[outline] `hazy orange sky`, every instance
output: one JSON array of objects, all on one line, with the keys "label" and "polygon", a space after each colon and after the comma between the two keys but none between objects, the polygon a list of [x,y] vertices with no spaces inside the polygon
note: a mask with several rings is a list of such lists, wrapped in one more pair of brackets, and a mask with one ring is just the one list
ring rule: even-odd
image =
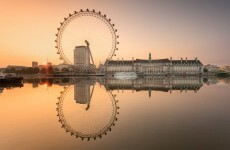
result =
[{"label": "hazy orange sky", "polygon": [[202,0],[204,1],[192,0],[166,0],[162,1],[158,0],[128,0],[124,1],[120,0],[113,1],[107,0],[86,0],[82,1],[78,0],[41,0],[37,1],[33,0],[8,0],[6,1],[0,1],[0,16],[1,20],[0,25],[0,67],[5,67],[8,65],[24,65],[31,66],[31,61],[37,61],[41,64],[45,63],[47,59],[55,64],[62,63],[56,53],[55,44],[55,35],[60,24],[64,17],[73,12],[88,8],[105,13],[111,18],[118,30],[120,46],[117,55],[114,59],[121,58],[127,59],[138,58],[147,58],[150,51],[153,58],[168,58],[172,56],[174,60],[182,57],[192,59],[197,57],[205,64],[230,65],[230,55],[230,1],[226,0]]}]

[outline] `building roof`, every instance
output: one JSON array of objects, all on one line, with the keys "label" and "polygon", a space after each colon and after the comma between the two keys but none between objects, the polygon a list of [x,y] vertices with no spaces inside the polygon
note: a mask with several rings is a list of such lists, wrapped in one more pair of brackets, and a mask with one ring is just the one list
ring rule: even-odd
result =
[{"label": "building roof", "polygon": [[145,59],[137,59],[136,58],[135,63],[147,63],[151,62],[156,63],[170,63],[170,60],[168,59],[155,59],[151,60]]},{"label": "building roof", "polygon": [[[107,63],[110,65],[116,65],[120,64],[125,65],[131,65],[133,63],[151,63],[149,62],[156,63],[169,63],[171,62],[170,60],[166,58],[167,59],[154,59],[149,61],[148,59],[144,59],[128,60],[111,60]],[[195,59],[193,60],[173,60],[172,59],[172,64],[176,65],[174,64],[188,64],[189,66],[189,64],[204,65],[199,61],[201,60],[197,60]]]},{"label": "building roof", "polygon": [[75,48],[87,48],[87,46],[75,46]]},{"label": "building roof", "polygon": [[172,60],[172,64],[191,64],[204,65],[199,61],[201,60]]},{"label": "building roof", "polygon": [[111,60],[107,63],[110,65],[114,65],[117,64],[115,65],[120,64],[124,64],[129,65],[133,63],[133,61],[131,60]]},{"label": "building roof", "polygon": [[125,65],[123,64],[129,65],[133,63],[133,62],[136,63],[147,63],[151,62],[156,63],[168,63],[171,61],[168,59],[155,59],[150,61],[147,59],[138,59],[134,60],[111,60],[107,63],[110,65],[121,64]]}]

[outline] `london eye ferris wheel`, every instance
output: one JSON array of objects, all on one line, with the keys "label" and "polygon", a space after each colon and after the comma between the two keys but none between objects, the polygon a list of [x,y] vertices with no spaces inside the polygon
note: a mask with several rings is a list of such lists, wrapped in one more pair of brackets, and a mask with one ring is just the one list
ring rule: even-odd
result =
[{"label": "london eye ferris wheel", "polygon": [[85,41],[88,47],[90,44],[90,51],[92,62],[93,60],[92,56],[97,59],[94,59],[97,66],[101,63],[103,64],[107,61],[111,60],[113,56],[116,56],[115,51],[118,50],[117,45],[120,43],[116,40],[120,37],[117,34],[117,29],[114,28],[115,26],[108,17],[100,12],[96,12],[95,10],[88,10],[90,9],[82,10],[82,8],[79,12],[75,11],[74,13],[70,14],[60,23],[60,27],[57,28],[58,32],[57,32],[55,41],[56,45],[57,52],[60,56],[59,60],[62,60],[64,64],[68,64],[73,65],[73,51],[74,47],[79,46],[85,45]]}]

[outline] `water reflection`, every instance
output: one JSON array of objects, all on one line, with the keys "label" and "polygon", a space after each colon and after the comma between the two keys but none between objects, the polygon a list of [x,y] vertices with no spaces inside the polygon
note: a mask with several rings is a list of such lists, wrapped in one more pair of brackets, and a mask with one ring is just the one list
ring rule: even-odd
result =
[{"label": "water reflection", "polygon": [[188,149],[192,147],[194,149],[229,149],[230,132],[230,113],[229,109],[230,103],[229,99],[230,95],[229,90],[229,78],[180,77],[152,77],[138,78],[134,80],[116,80],[113,78],[101,78],[94,77],[90,78],[81,78],[29,79],[25,79],[23,88],[7,85],[0,85],[4,89],[0,97],[0,108],[2,116],[1,129],[1,149],[77,149],[130,149],[168,149],[169,147],[173,149]]},{"label": "water reflection", "polygon": [[116,110],[120,107],[117,106],[117,100],[115,100],[115,96],[109,91],[106,91],[104,87],[99,84],[93,79],[70,79],[69,86],[64,86],[64,90],[60,92],[60,97],[58,97],[57,109],[59,120],[66,132],[68,132],[73,136],[77,138],[81,138],[82,140],[86,139],[88,140],[92,139],[96,140],[98,138],[102,138],[103,135],[107,135],[108,131],[112,131],[112,126],[115,126],[115,121],[117,121],[117,114],[120,113]]},{"label": "water reflection", "polygon": [[41,85],[51,86],[55,84],[62,86],[64,90],[60,91],[60,95],[58,98],[56,111],[57,111],[58,120],[64,130],[72,136],[74,136],[83,140],[99,139],[108,134],[108,131],[112,131],[112,128],[117,120],[119,112],[118,101],[113,91],[117,92],[121,91],[122,92],[127,90],[133,92],[146,91],[147,93],[146,95],[150,97],[152,96],[152,91],[165,92],[170,92],[177,91],[185,93],[189,91],[197,92],[201,89],[204,84],[210,85],[211,84],[217,84],[222,83],[229,84],[230,78],[206,78],[198,76],[170,76],[166,77],[158,76],[154,76],[152,77],[145,77],[133,79],[129,79],[119,80],[114,78],[94,77],[70,78],[55,78],[33,79],[27,79],[23,82],[31,83],[33,88],[35,88]]},{"label": "water reflection", "polygon": [[9,84],[5,83],[0,83],[0,94],[3,93],[4,89],[8,89],[19,88],[23,87],[23,84],[21,83],[7,83]]},{"label": "water reflection", "polygon": [[[74,101],[75,99],[76,103],[83,104],[87,104],[87,106],[86,110],[88,110],[90,106],[90,101],[91,101],[94,90],[94,88],[95,82],[92,80],[82,80],[82,82],[78,82],[74,84]],[[92,90],[91,91],[90,87],[93,86]]]},{"label": "water reflection", "polygon": [[127,79],[121,80],[113,78],[98,77],[72,78],[56,78],[24,79],[25,84],[26,83],[31,83],[33,88],[35,88],[39,86],[40,85],[44,85],[51,86],[55,84],[62,86],[66,86],[71,85],[75,83],[79,83],[84,80],[88,80],[95,83],[97,82],[106,87],[106,90],[132,90],[139,91],[152,90],[157,91],[168,92],[174,90],[191,90],[196,91],[200,89],[203,85],[204,84],[210,85],[211,84],[216,84],[221,83],[230,84],[230,78],[207,77],[193,76],[169,76],[165,77],[161,76],[152,76],[150,77],[144,77],[133,79]]},{"label": "water reflection", "polygon": [[144,91],[149,91],[149,96],[151,96],[151,91],[154,91],[171,92],[174,90],[180,90],[182,93],[183,89],[185,92],[189,90],[194,90],[192,91],[197,92],[203,85],[203,80],[201,77],[197,76],[193,76],[189,77],[180,76],[178,77],[152,77],[138,78],[134,80],[119,80],[112,78],[106,79],[104,83],[103,84],[106,88],[108,90],[121,90]]}]

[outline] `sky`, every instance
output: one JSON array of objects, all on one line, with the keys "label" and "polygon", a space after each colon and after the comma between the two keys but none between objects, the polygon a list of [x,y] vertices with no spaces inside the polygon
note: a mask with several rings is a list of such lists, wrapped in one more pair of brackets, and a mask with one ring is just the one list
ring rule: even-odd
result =
[{"label": "sky", "polygon": [[[83,9],[94,9],[101,12],[111,18],[115,25],[115,27],[118,31],[119,39],[118,51],[113,59],[136,59],[147,59],[149,53],[152,53],[152,58],[155,59],[167,58],[180,59],[181,57],[191,59],[199,58],[203,64],[214,64],[222,66],[230,64],[230,8],[230,0],[135,0],[48,0],[19,0],[0,0],[0,67],[5,67],[8,65],[20,65],[31,66],[31,61],[37,61],[41,64],[45,64],[48,60],[54,64],[58,64],[62,63],[56,53],[55,44],[55,35],[59,26],[64,17],[67,17],[69,13]],[[94,50],[94,59],[99,62],[98,50]],[[80,30],[82,28],[76,27]]]}]

